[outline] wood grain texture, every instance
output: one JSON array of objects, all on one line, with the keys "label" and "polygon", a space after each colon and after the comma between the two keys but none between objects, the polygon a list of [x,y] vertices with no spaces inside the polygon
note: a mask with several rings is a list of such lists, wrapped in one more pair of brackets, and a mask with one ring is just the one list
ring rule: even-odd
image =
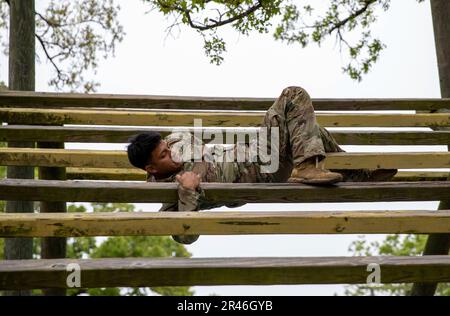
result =
[{"label": "wood grain texture", "polygon": [[[132,108],[155,109],[194,109],[235,110],[266,110],[274,103],[275,98],[218,97],[186,96],[140,95],[98,94],[48,93],[43,92],[27,93],[16,91],[0,92],[0,106],[19,107],[36,107],[40,108],[77,107]],[[313,104],[316,110],[426,110],[431,111],[443,108],[450,108],[450,99],[313,99]]]},{"label": "wood grain texture", "polygon": [[[128,127],[102,127],[80,126],[40,126],[18,125],[5,125],[0,127],[0,141],[33,141],[56,142],[119,143],[127,143],[131,137],[137,134],[150,131],[158,132],[164,137],[172,132],[184,130],[193,133],[194,128],[189,128],[157,127],[144,127],[138,128]],[[331,131],[331,133],[339,144],[348,145],[448,145],[450,142],[450,131]],[[212,131],[220,135],[225,142],[227,133],[233,136],[232,141],[236,142],[234,135],[240,135],[248,137],[258,129],[252,128],[217,128]],[[195,130],[204,133],[212,130],[204,128]]]},{"label": "wood grain texture", "polygon": [[147,212],[125,213],[70,213],[0,214],[0,237],[70,237],[93,236],[143,236],[192,234],[209,235],[282,234],[383,234],[402,233],[406,234],[441,233],[450,233],[450,210],[440,211],[353,211],[339,212],[335,211],[243,212]]},{"label": "wood grain texture", "polygon": [[[146,172],[136,168],[131,169],[123,168],[118,169],[114,168],[87,168],[67,167],[67,179],[72,180],[105,180],[128,181],[146,181]],[[445,181],[448,177],[448,172],[430,171],[399,171],[391,181]]]},{"label": "wood grain texture", "polygon": [[[195,119],[202,119],[202,126],[223,127],[255,127],[261,125],[265,112],[249,111],[234,112],[230,111],[157,111],[101,110],[71,109],[43,109],[21,108],[0,108],[0,121],[17,124],[54,124],[111,125],[156,126],[193,126]],[[320,114],[316,114],[317,122],[323,127],[416,127],[439,126],[450,126],[450,113],[390,114],[348,114],[344,113],[334,114]]]},{"label": "wood grain texture", "polygon": [[366,271],[370,264],[376,264],[380,267],[381,283],[408,283],[416,281],[427,282],[450,282],[450,256],[428,256],[424,257],[283,257],[233,258],[148,258],[72,259],[57,259],[0,261],[0,289],[66,288],[66,279],[72,271],[67,271],[68,264],[79,264],[82,288],[106,287],[132,287],[202,285],[263,285],[286,284],[351,284],[366,283],[371,272]]},{"label": "wood grain texture", "polygon": [[[238,203],[279,203],[310,202],[314,203],[337,202],[368,202],[391,201],[433,201],[447,198],[450,191],[450,181],[435,181],[431,182],[346,182],[331,186],[316,186],[282,183],[277,184],[255,183],[202,183],[208,201],[221,203],[232,201]],[[85,181],[27,180],[5,179],[0,181],[0,199],[4,200],[21,198],[28,200],[40,201],[45,200],[49,201],[122,202],[150,203],[157,202],[174,202],[178,201],[177,184],[171,183],[116,182],[106,181]]]},{"label": "wood grain texture", "polygon": [[[9,165],[59,167],[125,168],[129,169],[134,167],[129,162],[126,151],[122,150],[103,150],[47,149],[40,148],[34,149],[10,148],[0,148],[0,163],[3,165]],[[362,168],[377,169],[383,168],[386,169],[393,168],[400,169],[443,168],[450,168],[450,152],[425,152],[407,153],[403,152],[381,153],[346,153],[328,153],[327,157],[324,161],[324,166],[329,169],[358,169]]]}]

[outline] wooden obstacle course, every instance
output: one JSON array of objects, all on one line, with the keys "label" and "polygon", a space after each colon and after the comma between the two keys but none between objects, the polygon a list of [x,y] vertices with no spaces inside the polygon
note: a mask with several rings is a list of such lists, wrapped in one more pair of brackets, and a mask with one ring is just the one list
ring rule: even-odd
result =
[{"label": "wooden obstacle course", "polygon": [[[0,261],[0,289],[65,288],[68,262],[79,264],[83,272],[83,287],[196,285],[269,284],[309,284],[366,283],[368,264],[375,263],[381,266],[383,283],[450,282],[450,256],[425,256],[420,257],[228,258],[185,258],[59,259]],[[0,141],[13,141],[105,143],[126,143],[132,135],[148,130],[159,131],[164,136],[173,131],[174,127],[192,132],[193,118],[203,119],[201,132],[211,131],[210,127],[223,136],[230,132],[246,134],[257,130],[267,109],[275,99],[149,96],[91,95],[7,92],[0,94],[0,120],[11,124],[0,126]],[[318,212],[237,212],[73,214],[54,213],[32,214],[0,214],[0,237],[58,237],[198,234],[206,235],[273,234],[378,234],[383,233],[450,234],[450,211],[358,211],[334,212],[325,210]],[[68,181],[8,179],[0,180],[0,199],[57,202],[177,202],[176,183],[145,183],[145,173],[130,166],[124,150],[112,151],[37,148],[33,149],[1,148],[0,164],[11,166],[33,166],[66,168]],[[450,99],[365,99],[345,100],[313,99],[317,111],[340,111],[317,113],[318,122],[325,127],[367,127],[371,130],[331,130],[332,135],[342,145],[450,145],[450,130],[383,131],[371,128],[384,127],[412,127],[449,128],[450,113],[436,113],[443,109],[450,109]],[[450,195],[450,184],[445,171],[419,171],[401,170],[393,181],[384,183],[342,183],[329,187],[318,187],[296,184],[202,184],[208,201],[220,203],[300,203],[404,201],[426,201],[447,200]],[[324,166],[331,169],[380,168],[415,169],[450,168],[450,153],[435,152],[350,153],[330,153]],[[423,111],[419,113],[361,113],[365,111]],[[116,182],[100,180],[125,180]]]}]

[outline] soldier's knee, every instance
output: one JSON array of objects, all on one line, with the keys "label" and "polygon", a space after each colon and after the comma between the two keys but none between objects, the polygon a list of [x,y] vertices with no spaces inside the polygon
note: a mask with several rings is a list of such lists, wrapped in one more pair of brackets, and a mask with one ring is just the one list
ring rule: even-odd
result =
[{"label": "soldier's knee", "polygon": [[288,86],[290,87],[286,87],[283,91],[283,95],[292,97],[300,95],[303,95],[303,97],[310,99],[310,97],[307,91],[303,88],[299,86]]},{"label": "soldier's knee", "polygon": [[172,235],[172,238],[177,242],[183,244],[191,244],[198,240],[199,236],[200,235]]}]

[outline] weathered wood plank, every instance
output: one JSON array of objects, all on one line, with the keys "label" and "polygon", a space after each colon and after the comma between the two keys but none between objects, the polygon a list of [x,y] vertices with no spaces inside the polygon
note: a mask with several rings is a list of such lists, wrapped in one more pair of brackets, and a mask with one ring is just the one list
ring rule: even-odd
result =
[{"label": "weathered wood plank", "polygon": [[[58,107],[93,107],[116,108],[173,109],[203,109],[226,110],[266,110],[274,103],[275,98],[218,97],[184,96],[140,95],[96,94],[50,93],[41,92],[27,93],[16,91],[0,92],[0,106],[49,108]],[[450,99],[313,99],[313,103],[316,110],[423,110],[432,111],[444,108],[450,109]]]},{"label": "weathered wood plank", "polygon": [[[26,165],[56,167],[69,167],[134,168],[129,162],[126,151],[121,150],[90,150],[42,149],[0,148],[0,161],[2,165]],[[450,152],[426,152],[410,153],[394,152],[392,153],[329,153],[324,161],[325,167],[330,169],[387,168],[419,169],[420,168],[450,168]]]},{"label": "weathered wood plank", "polygon": [[410,283],[415,281],[428,282],[450,282],[450,256],[402,257],[278,257],[240,258],[154,258],[62,259],[22,260],[0,261],[0,289],[67,288],[67,278],[73,272],[67,265],[76,263],[80,268],[81,288],[108,287],[135,287],[197,285],[261,285],[284,284],[351,284],[366,283],[372,271],[368,265],[377,265],[380,269],[380,283]]},{"label": "weathered wood plank", "polygon": [[[257,183],[203,183],[201,187],[205,189],[207,201],[220,203],[233,201],[235,203],[288,203],[309,202],[313,203],[338,202],[368,202],[391,201],[433,201],[447,198],[450,191],[450,181],[435,181],[433,182],[365,182],[361,183],[351,182],[341,183],[337,185],[324,187],[284,183],[275,184]],[[22,199],[38,201],[44,200],[51,201],[118,202],[140,202],[144,203],[163,202],[174,202],[178,201],[177,184],[173,183],[155,183],[92,181],[23,180],[11,179],[0,180],[0,199],[5,200],[21,198]]]},{"label": "weathered wood plank", "polygon": [[[0,141],[25,141],[62,142],[127,143],[131,137],[142,132],[153,131],[159,132],[163,137],[175,131],[184,130],[193,133],[195,128],[174,129],[173,127],[154,127],[130,128],[77,126],[40,126],[18,125],[5,125],[0,127]],[[450,131],[331,131],[331,133],[338,143],[345,145],[448,145],[450,142]],[[220,128],[212,130],[216,133],[222,135],[222,139],[226,141],[227,132],[231,135],[249,135],[259,129],[257,128]],[[211,129],[196,129],[196,131],[205,132],[211,132]],[[237,139],[233,136],[233,142]]]},{"label": "weathered wood plank", "polygon": [[409,234],[450,233],[450,210],[441,210],[439,211],[321,211],[309,212],[305,211],[273,212],[150,212],[124,213],[72,213],[0,214],[0,237],[70,237],[93,236],[125,236],[198,234],[203,235],[233,235],[256,234],[380,234],[403,233]]},{"label": "weathered wood plank", "polygon": [[349,132],[345,131],[331,131],[331,133],[338,143],[344,145],[448,145],[450,140],[450,131],[440,131],[437,135],[435,131],[430,132],[424,131],[417,132],[403,131],[375,132],[377,131],[353,131]]},{"label": "weathered wood plank", "polygon": [[[146,181],[146,172],[137,168],[129,169],[123,168],[119,169],[109,168],[82,168],[70,167],[66,169],[67,173],[67,179],[72,180],[106,180],[139,181]],[[448,172],[430,171],[427,172],[423,171],[399,171],[392,180],[395,181],[445,181],[448,177]]]},{"label": "weathered wood plank", "polygon": [[408,153],[394,152],[392,153],[328,153],[325,162],[325,167],[331,169],[358,169],[362,168],[377,169],[387,169],[394,168],[399,169],[442,168],[446,168],[450,167],[450,152],[426,152]]},{"label": "weathered wood plank", "polygon": [[[66,124],[111,125],[156,126],[192,126],[195,119],[202,119],[202,126],[225,127],[246,127],[259,126],[262,122],[265,112],[247,111],[236,112],[202,111],[127,111],[98,110],[72,109],[58,109],[0,108],[0,121],[18,124],[51,124],[55,125]],[[375,126],[384,127],[412,127],[435,126],[450,126],[450,113],[418,114],[341,114],[324,114],[318,113],[316,122],[325,127],[371,127]]]},{"label": "weathered wood plank", "polygon": [[393,181],[444,181],[448,179],[448,172],[430,171],[426,172],[418,171],[400,171],[394,176]]},{"label": "weathered wood plank", "polygon": [[130,169],[126,168],[84,168],[70,167],[66,168],[68,180],[106,180],[129,181],[146,181],[146,172],[140,169],[134,168]]}]

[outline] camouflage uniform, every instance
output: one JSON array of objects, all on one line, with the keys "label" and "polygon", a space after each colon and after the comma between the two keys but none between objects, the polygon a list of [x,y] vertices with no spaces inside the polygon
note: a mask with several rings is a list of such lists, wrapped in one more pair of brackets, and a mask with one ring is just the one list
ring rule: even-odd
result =
[{"label": "camouflage uniform", "polygon": [[[318,156],[320,160],[324,159],[327,152],[339,152],[343,151],[328,131],[317,124],[314,111],[310,97],[306,91],[299,87],[289,87],[284,89],[281,95],[267,111],[261,126],[266,127],[268,131],[267,135],[271,135],[271,128],[279,126],[279,146],[276,150],[279,158],[279,169],[273,173],[261,173],[261,167],[264,163],[259,160],[255,162],[248,161],[242,162],[210,162],[206,161],[196,162],[190,161],[184,162],[182,171],[193,171],[201,176],[201,182],[243,183],[266,182],[286,182],[291,173],[293,166],[298,164],[311,157]],[[214,208],[222,206],[237,207],[246,204],[238,203],[217,204],[208,202],[205,198],[205,193],[201,186],[196,190],[185,189],[179,184],[178,189],[179,199],[177,203],[163,204],[161,211],[196,211]],[[172,133],[165,138],[170,148],[178,142],[187,139],[194,142],[192,134],[188,137],[182,133]],[[179,242],[189,244],[197,240],[199,235],[179,235],[172,237]],[[175,182],[175,174],[167,178],[156,180],[152,175],[147,174],[147,182]],[[236,147],[229,148],[216,146],[213,152],[226,155],[227,151],[232,150],[236,153]],[[212,153],[202,150],[202,158]],[[266,146],[270,148],[270,138]]]}]

